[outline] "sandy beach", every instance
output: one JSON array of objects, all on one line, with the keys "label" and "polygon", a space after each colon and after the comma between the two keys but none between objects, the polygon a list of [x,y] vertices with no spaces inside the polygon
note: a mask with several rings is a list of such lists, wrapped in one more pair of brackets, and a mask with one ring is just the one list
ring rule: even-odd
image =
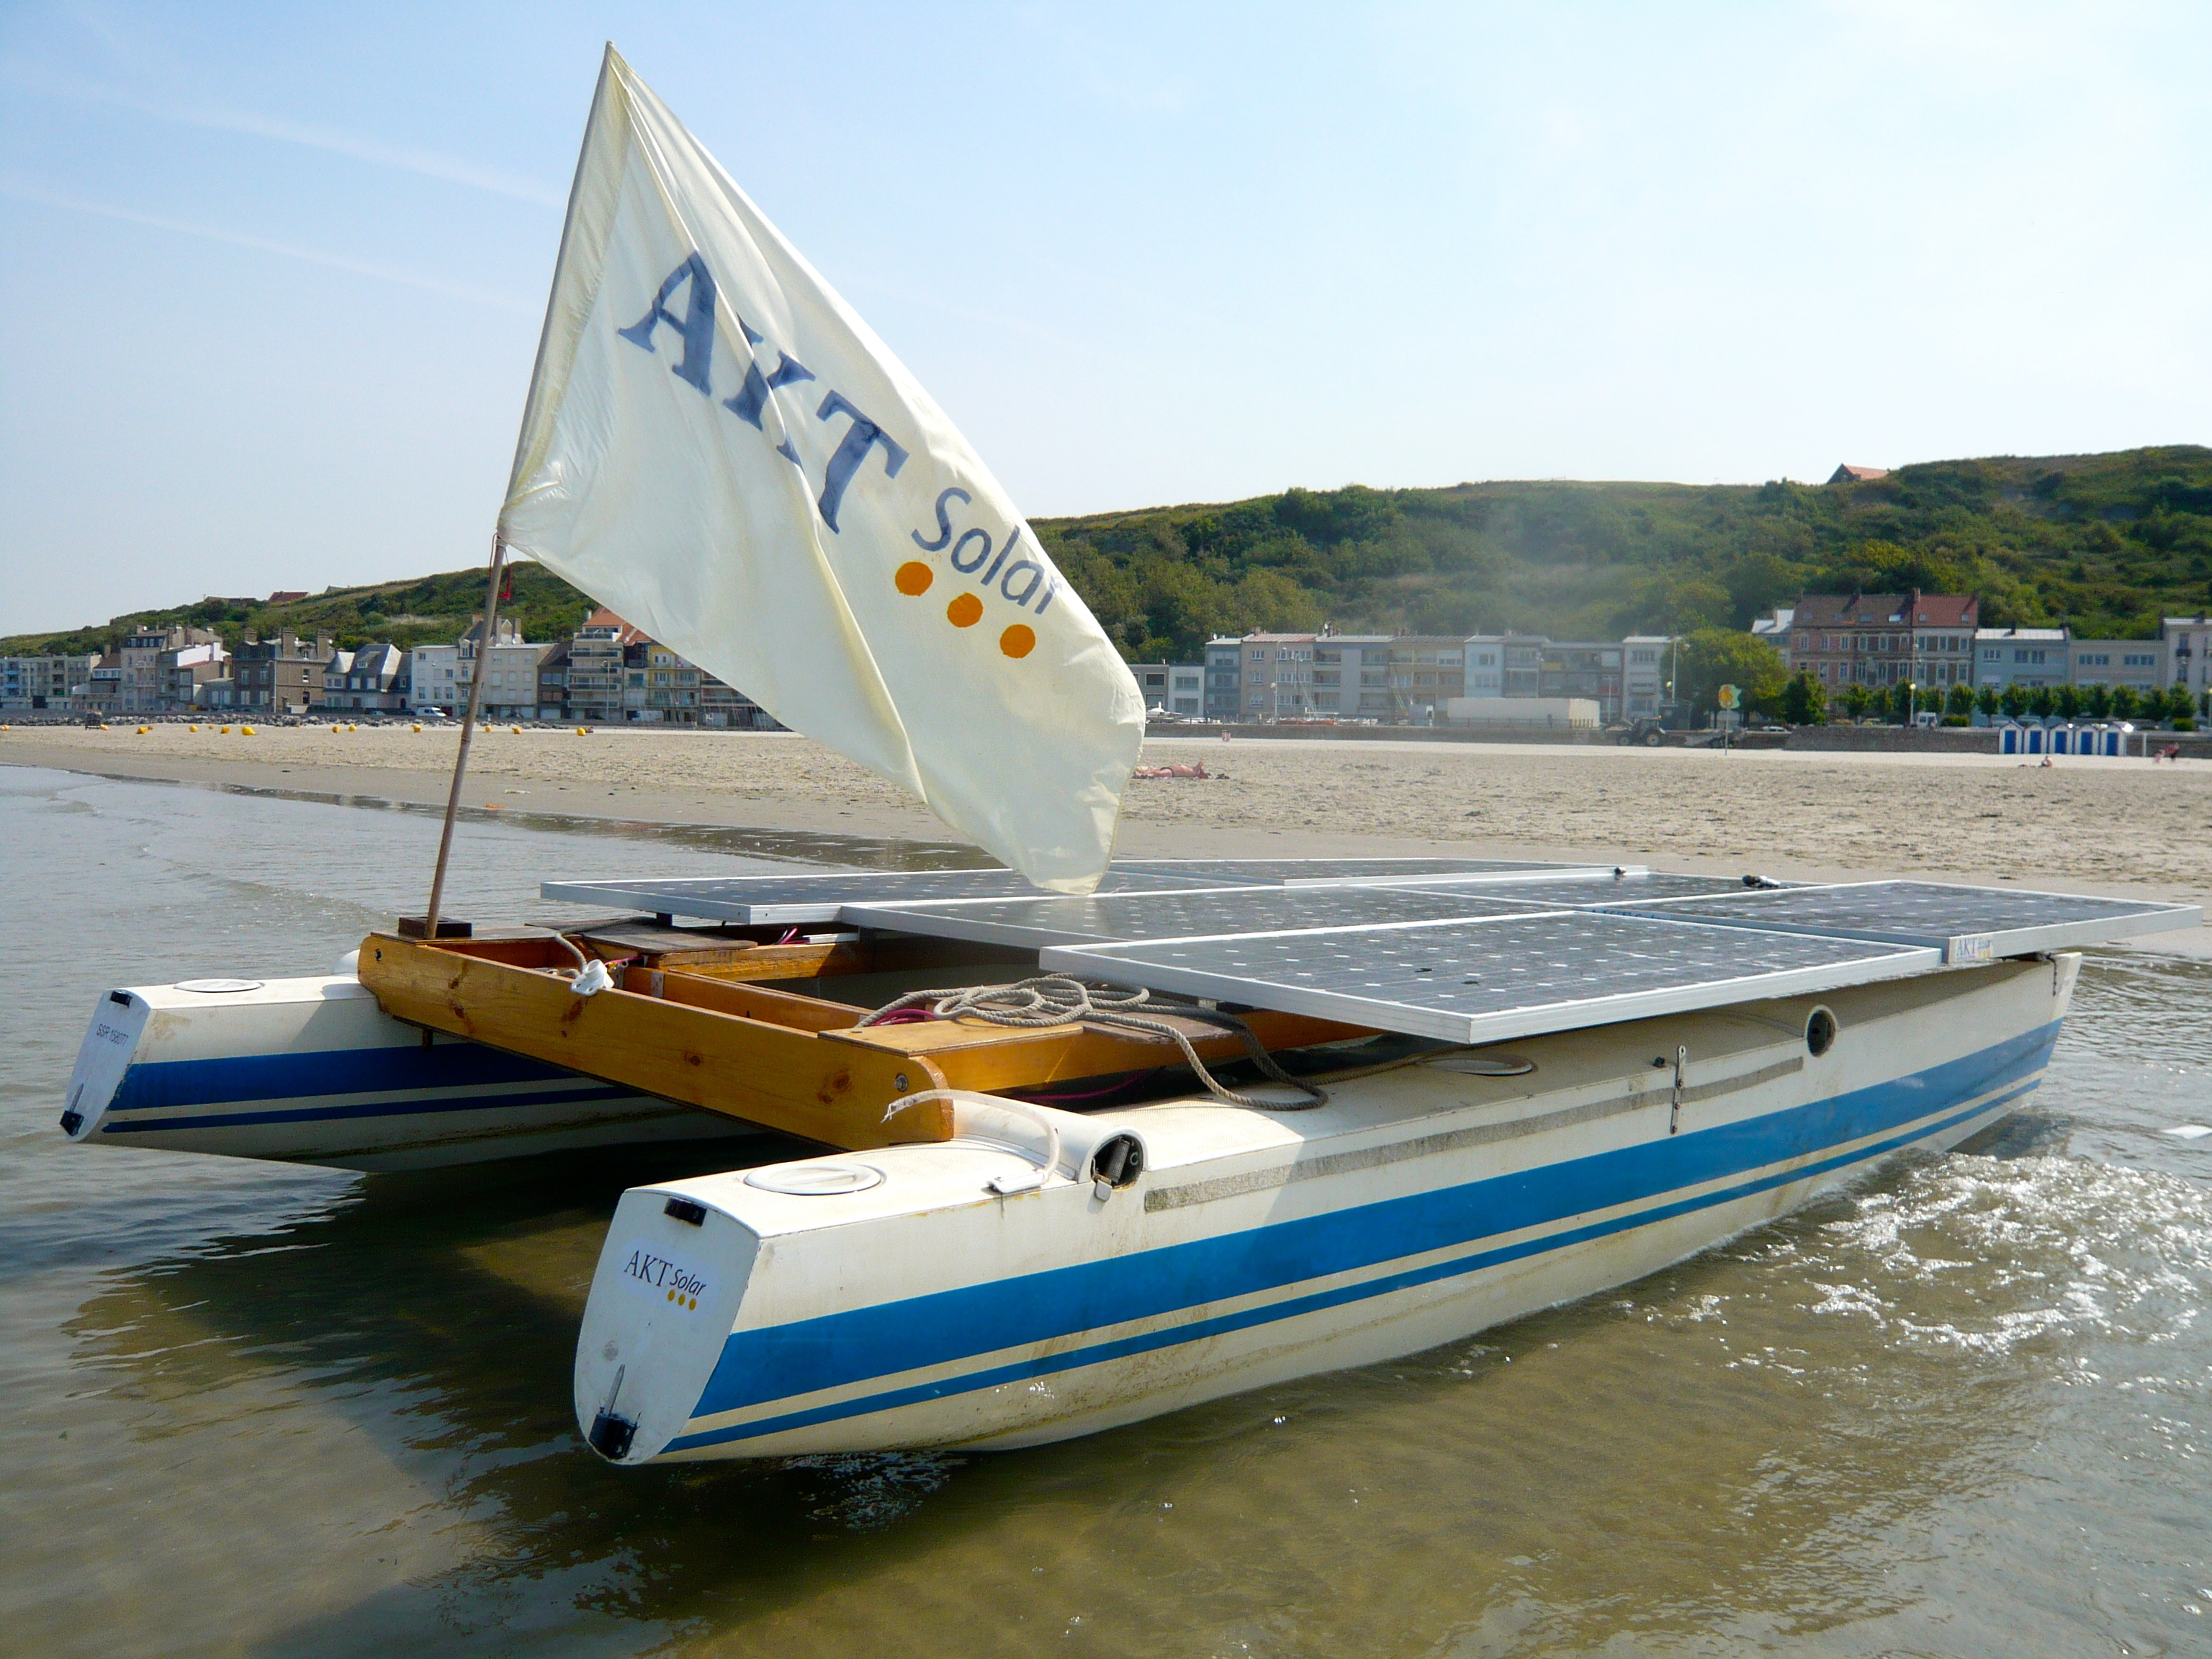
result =
[{"label": "sandy beach", "polygon": [[[2060,759],[2049,768],[1993,756],[1741,752],[1589,747],[1166,738],[1147,742],[1147,763],[1202,761],[1214,778],[1133,781],[1119,845],[1129,855],[1464,852],[1651,861],[1664,867],[1810,877],[1911,871],[2089,890],[2130,888],[2184,900],[2212,897],[2212,764]],[[799,735],[601,729],[592,733],[489,727],[476,741],[464,801],[471,809],[945,841],[945,828],[901,790]],[[458,738],[455,729],[265,727],[252,736],[163,724],[143,734],[121,724],[108,731],[22,726],[0,733],[0,763],[124,775],[442,805]]]}]

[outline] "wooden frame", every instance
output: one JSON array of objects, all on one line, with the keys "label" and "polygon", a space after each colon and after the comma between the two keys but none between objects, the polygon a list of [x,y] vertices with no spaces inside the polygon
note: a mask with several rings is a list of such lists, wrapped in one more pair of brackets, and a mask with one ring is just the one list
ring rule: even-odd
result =
[{"label": "wooden frame", "polygon": [[[406,1021],[847,1150],[951,1137],[951,1103],[931,1101],[884,1117],[893,1100],[935,1088],[1003,1092],[1122,1076],[1182,1061],[1172,1039],[1081,1024],[1016,1029],[965,1019],[858,1027],[861,1009],[769,982],[941,965],[956,982],[959,968],[1008,962],[1006,951],[899,935],[789,945],[732,937],[733,929],[700,930],[704,938],[659,927],[619,941],[586,929],[576,937],[585,953],[617,963],[612,988],[580,998],[570,985],[576,958],[562,934],[520,931],[431,942],[378,932],[363,941],[357,972],[386,1012]],[[1245,1020],[1271,1050],[1370,1036],[1363,1027],[1254,1010]],[[1246,1053],[1239,1036],[1196,1022],[1180,1022],[1201,1058],[1225,1063]]]}]

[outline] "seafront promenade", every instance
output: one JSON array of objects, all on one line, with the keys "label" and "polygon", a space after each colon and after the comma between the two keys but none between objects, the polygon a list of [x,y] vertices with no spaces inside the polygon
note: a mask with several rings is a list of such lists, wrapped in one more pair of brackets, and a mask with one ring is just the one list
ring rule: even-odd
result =
[{"label": "seafront promenade", "polygon": [[[1414,743],[1152,738],[1146,762],[1200,762],[1209,777],[1137,780],[1129,786],[1118,850],[1129,856],[1279,854],[1287,837],[1304,855],[1453,850],[1559,857],[1646,858],[1670,867],[1831,878],[1902,870],[2081,890],[2122,887],[2181,900],[2212,897],[2212,763],[2060,757],[2050,767],[1987,754],[1813,752]],[[945,842],[943,826],[900,789],[797,734],[492,728],[476,742],[464,802],[471,811]],[[454,728],[295,726],[239,732],[164,724],[149,729],[18,728],[0,733],[0,763],[441,807],[458,738]]]}]

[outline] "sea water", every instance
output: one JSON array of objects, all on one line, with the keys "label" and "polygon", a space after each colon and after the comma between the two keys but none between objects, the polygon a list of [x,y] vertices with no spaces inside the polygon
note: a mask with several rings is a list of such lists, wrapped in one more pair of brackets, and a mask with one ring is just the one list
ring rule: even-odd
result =
[{"label": "sea water", "polygon": [[[422,895],[437,823],[420,812],[0,768],[0,899],[10,926],[0,1015],[0,1466],[6,1499],[0,1645],[22,1654],[960,1655],[2154,1654],[2212,1650],[2212,1139],[2167,1133],[2212,1121],[2212,962],[2136,951],[2093,952],[2046,1083],[2025,1111],[1960,1153],[1915,1161],[1645,1281],[1406,1360],[1267,1389],[1087,1439],[1017,1454],[848,1456],[618,1472],[580,1446],[568,1402],[572,1341],[604,1228],[622,1184],[667,1172],[614,1157],[381,1177],[66,1144],[53,1122],[85,1018],[106,987],[203,975],[316,973]],[[478,817],[459,837],[452,908],[488,918],[542,915],[540,878],[758,869],[747,855],[892,857],[891,849]]]}]

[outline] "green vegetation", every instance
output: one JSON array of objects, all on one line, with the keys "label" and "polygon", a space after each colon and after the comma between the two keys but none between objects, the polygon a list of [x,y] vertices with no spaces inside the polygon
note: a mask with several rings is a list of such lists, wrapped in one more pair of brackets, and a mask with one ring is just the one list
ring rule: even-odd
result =
[{"label": "green vegetation", "polygon": [[[105,623],[62,633],[0,638],[0,654],[70,654],[112,649],[121,634],[141,628],[186,624],[214,630],[234,649],[249,631],[266,640],[285,628],[310,639],[330,633],[342,649],[385,641],[406,647],[422,643],[453,641],[484,607],[487,574],[482,568],[369,586],[328,589],[320,594],[277,605],[251,599],[208,598],[192,605],[130,613]],[[544,641],[570,636],[591,608],[590,602],[569,585],[537,564],[513,565],[510,596],[501,601],[501,614],[517,618],[527,639]]]},{"label": "green vegetation", "polygon": [[[1906,466],[1876,482],[1838,485],[1698,486],[1613,483],[1492,483],[1437,489],[1291,490],[1249,501],[1036,520],[1035,530],[1131,659],[1195,661],[1208,635],[1259,629],[1464,633],[1518,630],[1566,639],[1736,629],[1802,590],[1973,592],[1983,597],[1984,626],[2069,624],[2084,636],[2148,637],[2161,617],[2212,607],[2212,449],[2186,445],[2093,456],[1950,461]],[[129,626],[181,621],[215,628],[233,643],[247,630],[330,631],[342,644],[452,639],[482,602],[482,575],[468,571],[338,591],[282,606],[226,599],[118,617],[101,627],[0,640],[0,651],[91,650]],[[516,568],[514,608],[532,639],[570,632],[587,606],[582,596],[535,566]]]},{"label": "green vegetation", "polygon": [[1677,697],[1686,707],[1706,713],[1719,708],[1719,687],[1734,684],[1739,692],[1739,708],[1747,712],[1768,712],[1779,706],[1787,678],[1781,658],[1772,646],[1746,633],[1722,628],[1701,628],[1680,640],[1675,666]]},{"label": "green vegetation", "polygon": [[1433,489],[1300,491],[1222,506],[1193,506],[1036,521],[1036,532],[1132,659],[1193,660],[1208,634],[1334,625],[1344,631],[1535,632],[1565,640],[1744,627],[1803,589],[1978,592],[1985,626],[2069,624],[2087,637],[2148,637],[2161,617],[2212,606],[2212,449],[2188,445],[2094,456],[1941,462],[1904,467],[1877,482],[1840,485],[1692,486],[1644,483],[1492,483]]},{"label": "green vegetation", "polygon": [[1815,726],[1826,722],[1826,689],[1808,672],[1801,670],[1784,688],[1781,702],[1782,716],[1788,723],[1794,726]]}]

